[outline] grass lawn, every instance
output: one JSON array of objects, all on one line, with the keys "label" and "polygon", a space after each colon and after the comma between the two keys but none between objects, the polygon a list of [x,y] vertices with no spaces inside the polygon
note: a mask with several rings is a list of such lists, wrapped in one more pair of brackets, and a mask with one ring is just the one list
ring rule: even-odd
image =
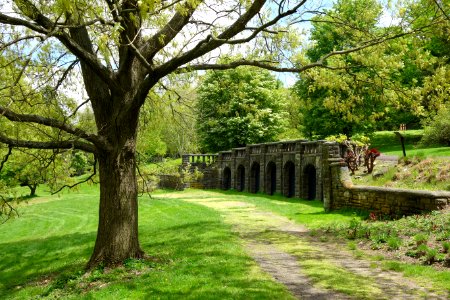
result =
[{"label": "grass lawn", "polygon": [[[409,130],[400,132],[404,136],[406,155],[410,157],[415,156],[450,156],[450,147],[447,147],[439,145],[432,147],[419,146],[419,142],[423,134],[423,130]],[[396,155],[402,158],[403,154],[400,140],[394,133],[394,131],[377,131],[371,137],[371,147],[376,148],[382,153],[388,155]]]},{"label": "grass lawn", "polygon": [[153,258],[145,261],[127,261],[125,266],[115,270],[106,270],[99,268],[87,274],[82,271],[92,250],[96,234],[98,195],[97,187],[84,186],[80,191],[53,196],[37,197],[20,207],[20,217],[3,224],[0,233],[0,252],[2,256],[0,263],[0,299],[18,299],[44,297],[53,298],[113,298],[117,299],[130,298],[168,298],[209,299],[213,296],[219,299],[257,299],[292,298],[285,288],[260,271],[253,261],[245,254],[238,240],[217,212],[202,206],[173,199],[151,199],[147,197],[140,198],[140,239],[142,248]]},{"label": "grass lawn", "polygon": [[[78,191],[73,191],[51,196],[38,191],[42,196],[33,199],[19,207],[20,217],[1,225],[0,238],[0,251],[2,255],[0,262],[0,299],[58,298],[73,299],[125,298],[200,299],[292,299],[286,288],[265,274],[243,250],[242,242],[218,212],[210,208],[186,201],[190,199],[210,199],[214,201],[236,201],[249,203],[264,211],[270,211],[305,225],[314,233],[325,226],[343,228],[355,218],[364,218],[366,214],[350,210],[324,213],[321,202],[233,192],[190,190],[179,192],[157,192],[152,199],[147,196],[140,198],[139,228],[141,245],[151,259],[126,261],[122,267],[110,271],[100,267],[86,274],[83,269],[92,251],[96,233],[98,197],[98,187],[85,185]],[[384,268],[398,270],[416,279],[434,273],[430,279],[437,288],[447,288],[450,271],[436,271],[430,266],[415,266],[383,260]],[[318,269],[329,270],[329,266],[309,265],[304,267],[315,274]],[[292,253],[302,258],[302,249],[289,248]],[[337,269],[324,275],[333,282],[330,276],[341,271]]]}]

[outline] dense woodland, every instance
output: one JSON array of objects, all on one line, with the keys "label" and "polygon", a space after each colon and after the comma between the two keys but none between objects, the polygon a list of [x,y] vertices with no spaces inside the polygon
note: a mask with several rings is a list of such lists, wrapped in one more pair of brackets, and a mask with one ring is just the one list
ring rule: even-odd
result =
[{"label": "dense woodland", "polygon": [[[450,145],[450,3],[446,1],[382,1],[342,0],[322,3],[305,1],[232,1],[220,4],[194,0],[182,1],[44,1],[18,0],[3,2],[0,15],[0,188],[3,214],[12,211],[7,201],[8,189],[17,185],[28,186],[33,195],[38,184],[46,183],[55,191],[75,185],[79,176],[88,173],[83,180],[95,179],[101,183],[99,227],[96,246],[88,266],[104,263],[111,266],[127,257],[143,257],[137,237],[137,182],[136,167],[166,156],[177,156],[187,152],[214,152],[248,144],[298,138],[316,139],[343,133],[349,138],[357,134],[370,134],[378,130],[393,130],[404,124],[409,128],[425,128],[423,143]],[[276,78],[279,72],[295,74],[297,81],[292,87]]]}]

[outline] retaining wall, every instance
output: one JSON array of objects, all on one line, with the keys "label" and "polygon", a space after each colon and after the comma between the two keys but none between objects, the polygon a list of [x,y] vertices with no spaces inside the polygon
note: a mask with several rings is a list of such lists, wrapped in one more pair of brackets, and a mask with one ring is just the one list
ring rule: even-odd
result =
[{"label": "retaining wall", "polygon": [[362,209],[389,215],[394,215],[398,216],[415,214],[426,211],[439,210],[450,204],[450,192],[442,191],[435,191],[415,190],[391,188],[353,185],[349,172],[347,167],[339,163],[331,163],[333,180],[332,187],[330,209],[337,209],[347,207]]}]

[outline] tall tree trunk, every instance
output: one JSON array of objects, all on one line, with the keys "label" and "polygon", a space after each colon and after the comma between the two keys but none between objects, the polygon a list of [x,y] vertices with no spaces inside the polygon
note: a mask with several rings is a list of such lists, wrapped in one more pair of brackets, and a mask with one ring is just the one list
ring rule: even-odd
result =
[{"label": "tall tree trunk", "polygon": [[93,253],[87,266],[89,268],[94,267],[102,262],[105,266],[113,266],[121,263],[128,258],[142,258],[144,254],[140,247],[138,239],[138,203],[137,198],[138,192],[136,174],[136,147],[137,113],[134,118],[130,118],[119,125],[112,126],[114,132],[110,132],[110,140],[114,140],[114,149],[109,151],[100,151],[98,155],[100,182],[100,196],[99,219],[97,237]]}]

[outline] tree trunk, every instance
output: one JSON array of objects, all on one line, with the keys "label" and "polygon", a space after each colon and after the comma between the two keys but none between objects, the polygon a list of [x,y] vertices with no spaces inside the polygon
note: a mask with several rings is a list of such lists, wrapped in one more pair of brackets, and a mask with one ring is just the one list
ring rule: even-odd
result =
[{"label": "tree trunk", "polygon": [[34,197],[36,194],[37,184],[30,184],[32,185],[28,185],[28,186],[30,190],[30,197]]},{"label": "tree trunk", "polygon": [[142,258],[144,254],[140,247],[138,239],[138,214],[136,169],[135,148],[135,138],[131,138],[122,145],[121,149],[110,152],[99,154],[100,196],[99,219],[97,237],[93,253],[86,268],[92,268],[101,263],[107,266],[114,266],[120,264],[127,258]]}]

